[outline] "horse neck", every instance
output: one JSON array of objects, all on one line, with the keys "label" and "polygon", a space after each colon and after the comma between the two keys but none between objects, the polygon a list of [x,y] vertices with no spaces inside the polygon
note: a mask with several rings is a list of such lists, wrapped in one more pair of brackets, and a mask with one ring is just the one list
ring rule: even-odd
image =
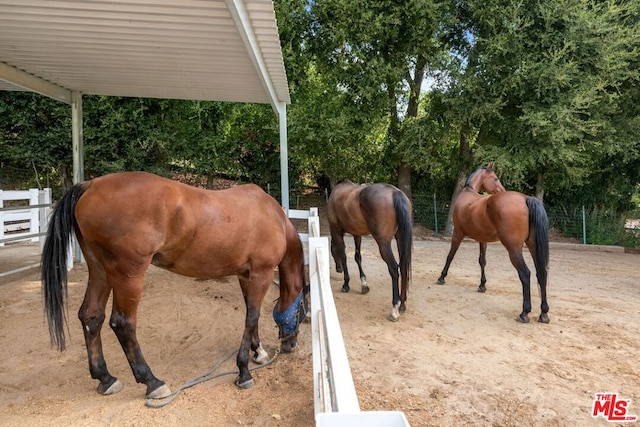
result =
[{"label": "horse neck", "polygon": [[288,307],[298,296],[302,290],[303,286],[304,256],[301,242],[295,230],[292,225],[288,235],[295,234],[287,238],[287,250],[283,259],[279,265],[280,285],[280,297],[278,301],[278,307],[281,312]]},{"label": "horse neck", "polygon": [[479,194],[482,181],[483,181],[483,175],[482,170],[479,170],[475,172],[470,176],[465,184],[465,188],[468,189],[472,190],[474,192]]}]

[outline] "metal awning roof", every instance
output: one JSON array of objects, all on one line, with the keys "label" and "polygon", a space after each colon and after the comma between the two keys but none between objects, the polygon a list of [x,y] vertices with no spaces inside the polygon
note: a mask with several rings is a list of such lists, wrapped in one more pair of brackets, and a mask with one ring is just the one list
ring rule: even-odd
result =
[{"label": "metal awning roof", "polygon": [[270,103],[279,118],[282,205],[288,210],[288,163],[286,125],[286,105],[291,102],[272,0],[0,0],[0,90],[29,90],[66,102],[72,106],[74,182],[83,180],[82,129],[82,94],[260,103]]},{"label": "metal awning roof", "polygon": [[77,91],[84,94],[265,103],[290,103],[287,81],[272,1],[265,0],[0,0],[0,90],[31,90],[42,92],[45,87],[58,99],[67,91]]}]

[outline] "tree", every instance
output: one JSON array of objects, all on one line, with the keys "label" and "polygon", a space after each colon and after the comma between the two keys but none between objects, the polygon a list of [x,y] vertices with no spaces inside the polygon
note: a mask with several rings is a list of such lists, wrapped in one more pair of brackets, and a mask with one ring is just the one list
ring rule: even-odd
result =
[{"label": "tree", "polygon": [[433,37],[440,22],[440,3],[430,0],[390,1],[366,1],[329,0],[309,4],[311,29],[307,34],[307,42],[317,64],[318,73],[333,81],[334,87],[344,93],[344,100],[358,110],[366,112],[372,121],[377,121],[386,116],[388,149],[385,153],[387,159],[397,170],[399,187],[411,198],[411,166],[394,150],[401,142],[401,124],[405,117],[416,117],[425,73],[430,59],[438,49]]}]

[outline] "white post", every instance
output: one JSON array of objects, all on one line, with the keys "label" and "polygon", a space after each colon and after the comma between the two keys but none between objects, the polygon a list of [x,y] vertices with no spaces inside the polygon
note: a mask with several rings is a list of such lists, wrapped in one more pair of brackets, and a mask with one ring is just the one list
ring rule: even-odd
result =
[{"label": "white post", "polygon": [[[32,208],[30,211],[30,226],[29,233],[34,234],[38,233],[40,228],[39,223],[39,209]],[[29,206],[38,205],[39,195],[39,189],[29,189]],[[38,242],[40,237],[36,236],[31,238],[31,242]]]},{"label": "white post", "polygon": [[[83,145],[83,119],[82,94],[78,91],[71,91],[72,129],[73,168],[73,180],[74,184],[84,181],[84,168]],[[73,239],[73,244],[76,262],[83,262],[82,253],[76,239]]]},{"label": "white post", "polygon": [[[38,209],[39,219],[39,233],[46,233],[48,230],[49,214],[51,209],[48,207],[42,207]],[[51,188],[45,188],[39,192],[38,204],[51,204]],[[40,248],[41,252],[42,252],[46,238],[46,236],[39,236]]]},{"label": "white post", "polygon": [[[2,240],[3,239],[5,235],[4,230],[4,220],[3,215],[4,217],[3,211],[0,210],[0,240]],[[0,209],[4,207],[3,204],[4,199],[3,198],[3,190],[0,189]],[[0,243],[0,247],[4,247],[4,243]]]}]

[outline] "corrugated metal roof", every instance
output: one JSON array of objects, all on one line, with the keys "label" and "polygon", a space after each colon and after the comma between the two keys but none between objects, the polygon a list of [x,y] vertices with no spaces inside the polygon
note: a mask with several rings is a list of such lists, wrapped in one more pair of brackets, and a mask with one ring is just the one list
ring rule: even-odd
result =
[{"label": "corrugated metal roof", "polygon": [[269,103],[290,103],[289,93],[272,0],[64,0],[0,0],[0,65],[4,65],[4,73],[0,68],[0,89],[16,89],[8,71],[19,70],[66,89],[79,91],[84,94]]}]

